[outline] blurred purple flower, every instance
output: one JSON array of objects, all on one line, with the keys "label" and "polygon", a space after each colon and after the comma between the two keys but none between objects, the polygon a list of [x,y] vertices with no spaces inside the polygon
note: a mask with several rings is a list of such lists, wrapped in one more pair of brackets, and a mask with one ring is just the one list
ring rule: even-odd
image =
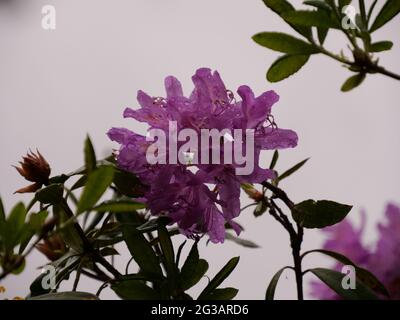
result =
[{"label": "blurred purple flower", "polygon": [[[219,74],[205,67],[196,71],[193,77],[194,89],[189,97],[185,97],[180,82],[174,77],[170,76],[165,79],[166,97],[151,97],[142,91],[138,92],[137,98],[141,108],[136,110],[127,107],[123,115],[148,124],[150,129],[162,129],[168,138],[169,121],[176,122],[178,132],[183,129],[191,128],[200,135],[202,129],[216,130],[253,129],[255,135],[254,170],[252,174],[239,176],[235,174],[236,163],[230,164],[195,164],[195,170],[191,171],[188,165],[179,164],[162,164],[150,165],[146,159],[146,150],[154,142],[148,142],[145,137],[123,128],[113,128],[107,133],[110,139],[121,144],[117,159],[120,167],[137,175],[148,188],[144,198],[152,214],[169,216],[177,224],[181,232],[189,237],[207,232],[212,242],[223,242],[225,234],[225,223],[229,223],[236,232],[240,233],[240,227],[232,220],[240,214],[240,183],[258,183],[274,177],[274,172],[268,169],[263,169],[258,166],[260,150],[264,150],[296,147],[298,139],[296,133],[290,130],[278,129],[271,114],[272,105],[278,101],[279,97],[274,91],[267,91],[256,98],[250,87],[242,86],[237,91],[243,101],[236,101],[233,93],[226,88]],[[200,142],[196,151],[203,151]],[[213,191],[209,190],[208,184],[214,185]],[[243,150],[245,148],[245,141],[240,141]],[[204,151],[211,153],[212,149]]]},{"label": "blurred purple flower", "polygon": [[[361,226],[357,231],[347,219],[332,227],[322,230],[330,235],[325,242],[323,248],[329,250],[341,253],[352,260],[355,264],[368,270],[374,274],[385,286],[388,289],[391,299],[400,299],[400,208],[393,203],[389,203],[386,207],[385,213],[387,224],[378,223],[379,238],[374,249],[365,246],[362,242],[362,235],[365,224],[366,213],[362,212]],[[323,283],[313,281],[311,284],[311,295],[317,298],[325,300],[330,299],[341,299],[337,294]],[[338,263],[333,268],[339,271],[342,265]]]}]

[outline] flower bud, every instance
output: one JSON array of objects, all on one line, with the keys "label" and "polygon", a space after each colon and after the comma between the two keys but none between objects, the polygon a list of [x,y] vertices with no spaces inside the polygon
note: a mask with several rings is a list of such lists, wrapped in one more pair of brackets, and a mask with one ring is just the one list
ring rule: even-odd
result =
[{"label": "flower bud", "polygon": [[36,154],[31,151],[24,157],[23,156],[23,161],[20,161],[20,167],[14,166],[21,176],[30,181],[35,183],[33,184],[15,191],[15,193],[23,193],[34,192],[40,189],[43,184],[47,184],[51,171],[51,169],[48,163],[42,155],[37,150]]},{"label": "flower bud", "polygon": [[51,261],[54,261],[58,259],[64,255],[66,251],[66,246],[62,238],[57,234],[55,234],[51,236],[46,238],[40,243],[36,245],[36,248],[43,254]]}]

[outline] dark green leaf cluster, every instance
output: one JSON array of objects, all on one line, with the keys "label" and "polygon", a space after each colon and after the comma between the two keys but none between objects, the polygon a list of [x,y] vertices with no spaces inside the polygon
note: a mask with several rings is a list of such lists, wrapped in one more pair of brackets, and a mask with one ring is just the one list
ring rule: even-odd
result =
[{"label": "dark green leaf cluster", "polygon": [[[269,82],[278,82],[298,72],[309,60],[312,55],[322,54],[340,62],[350,71],[356,73],[345,81],[341,88],[344,92],[349,91],[358,86],[363,82],[367,74],[379,73],[400,80],[400,75],[390,72],[378,64],[379,60],[375,55],[379,52],[390,50],[393,44],[390,40],[373,42],[373,33],[390,21],[400,12],[400,0],[387,0],[376,14],[377,0],[372,2],[368,9],[363,0],[358,0],[358,13],[350,0],[346,1],[324,0],[312,0],[304,1],[304,5],[308,7],[308,10],[296,10],[288,0],[263,0],[266,6],[277,14],[299,34],[302,38],[279,32],[262,32],[253,36],[253,40],[260,45],[275,51],[283,53],[270,67],[266,76]],[[324,45],[327,35],[332,30],[339,31],[345,35],[348,40],[351,51],[351,57],[347,57],[342,53],[336,54],[328,50]]]}]

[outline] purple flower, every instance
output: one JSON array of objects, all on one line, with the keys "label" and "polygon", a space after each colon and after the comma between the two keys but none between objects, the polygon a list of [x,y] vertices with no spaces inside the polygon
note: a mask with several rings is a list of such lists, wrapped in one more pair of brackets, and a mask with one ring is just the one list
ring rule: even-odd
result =
[{"label": "purple flower", "polygon": [[[149,130],[155,129],[165,133],[167,144],[175,143],[180,147],[186,143],[169,135],[170,124],[175,123],[178,133],[185,129],[192,129],[199,137],[204,129],[234,132],[234,130],[254,130],[254,147],[251,168],[255,168],[249,174],[237,175],[235,170],[243,168],[243,164],[234,158],[234,150],[220,148],[219,158],[222,159],[232,151],[232,163],[204,164],[196,161],[184,164],[180,163],[150,164],[146,157],[146,153],[152,142],[145,137],[123,128],[113,128],[107,133],[110,139],[120,144],[117,160],[122,169],[135,173],[148,188],[144,196],[144,200],[153,215],[164,215],[170,217],[178,226],[181,232],[189,237],[207,233],[213,242],[224,242],[225,224],[229,223],[236,232],[240,233],[240,227],[232,220],[240,214],[240,187],[242,183],[258,183],[274,177],[274,172],[259,167],[258,163],[261,150],[279,149],[297,146],[297,136],[295,132],[278,128],[271,114],[272,105],[280,98],[274,91],[268,91],[256,97],[249,87],[243,85],[237,90],[242,101],[236,101],[233,93],[226,88],[219,74],[204,67],[196,71],[193,77],[194,89],[189,97],[185,97],[180,82],[174,77],[170,76],[165,79],[166,97],[152,97],[142,91],[138,92],[139,109],[126,108],[123,116],[149,124]],[[207,154],[211,158],[215,150],[212,146],[207,149],[199,141],[189,149],[196,156]],[[235,137],[234,142],[247,152],[248,141]],[[157,150],[157,154],[169,159],[173,152],[168,149],[164,151]],[[226,143],[224,135],[221,141],[222,147]]]},{"label": "purple flower", "polygon": [[[365,224],[365,213],[362,211],[362,217],[361,226],[357,231],[347,219],[332,227],[327,228],[323,231],[329,234],[329,238],[325,242],[323,248],[329,250],[338,252],[343,254],[352,260],[355,264],[368,270],[374,274],[385,286],[388,289],[391,299],[400,299],[400,208],[393,203],[389,203],[386,207],[385,215],[388,222],[387,224],[378,223],[379,238],[374,248],[366,247],[362,242],[362,234]],[[311,295],[320,299],[341,299],[338,295],[323,283],[313,281],[311,284]],[[337,263],[333,268],[339,271],[341,268],[341,264]]]}]

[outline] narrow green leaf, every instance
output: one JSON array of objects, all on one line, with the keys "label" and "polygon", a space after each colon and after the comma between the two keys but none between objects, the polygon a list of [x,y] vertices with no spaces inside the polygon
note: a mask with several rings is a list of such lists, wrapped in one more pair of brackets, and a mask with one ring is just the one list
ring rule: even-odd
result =
[{"label": "narrow green leaf", "polygon": [[389,41],[379,41],[381,42],[372,43],[370,47],[370,51],[373,52],[377,52],[386,51],[392,49],[393,45],[393,42]]},{"label": "narrow green leaf", "polygon": [[311,250],[303,253],[302,258],[311,253],[317,252],[331,257],[335,259],[345,265],[351,265],[355,267],[356,271],[356,276],[358,280],[368,287],[377,292],[388,297],[389,293],[385,287],[379,280],[377,277],[367,270],[356,265],[350,259],[343,255],[339,253],[332,251],[321,249]]},{"label": "narrow green leaf", "polygon": [[239,290],[235,288],[228,287],[228,288],[215,289],[206,296],[203,297],[203,300],[232,300],[237,294]]},{"label": "narrow green leaf", "polygon": [[115,212],[113,213],[122,212],[130,212],[145,208],[144,204],[126,200],[110,200],[104,202],[93,208],[94,211],[103,212]]},{"label": "narrow green leaf", "polygon": [[269,166],[269,169],[272,170],[274,169],[276,165],[279,158],[279,151],[277,150],[275,150]]},{"label": "narrow green leaf", "polygon": [[97,296],[90,293],[84,292],[73,291],[69,292],[59,292],[46,294],[33,297],[27,298],[27,300],[100,300]]},{"label": "narrow green leaf", "polygon": [[306,64],[309,59],[309,55],[285,55],[280,57],[272,64],[267,72],[266,78],[270,82],[278,82],[287,78],[297,72]]},{"label": "narrow green leaf", "polygon": [[160,296],[156,291],[148,286],[143,282],[139,280],[124,280],[126,281],[121,281],[114,284],[111,287],[117,295],[121,298],[125,300],[159,300]]},{"label": "narrow green leaf", "polygon": [[278,32],[261,32],[253,36],[253,40],[260,45],[268,48],[272,50],[290,54],[302,54],[307,55],[319,52],[314,46],[302,40],[287,34]]},{"label": "narrow green leaf", "polygon": [[198,298],[198,300],[202,300],[207,296],[215,289],[230,275],[237,265],[239,261],[239,257],[234,257],[224,266],[210,282],[206,287],[201,293]]},{"label": "narrow green leaf", "polygon": [[37,191],[35,196],[38,201],[44,204],[55,204],[59,203],[62,199],[63,195],[63,185],[61,184],[52,184],[48,186]]},{"label": "narrow green leaf", "polygon": [[164,226],[159,226],[158,231],[158,236],[161,248],[163,255],[163,260],[167,274],[167,279],[170,285],[170,289],[174,290],[177,285],[178,269],[175,263],[175,255],[174,250],[170,236],[166,227]]},{"label": "narrow green leaf", "polygon": [[288,22],[303,26],[313,27],[330,28],[340,29],[340,26],[336,20],[329,14],[323,11],[306,11],[301,10],[297,11],[292,11],[286,12],[281,16]]},{"label": "narrow green leaf", "polygon": [[400,1],[398,0],[387,0],[381,10],[378,14],[370,29],[370,33],[374,32],[375,31],[384,25],[396,16],[400,11]]},{"label": "narrow green leaf", "polygon": [[0,225],[6,221],[5,211],[1,197],[0,198]]},{"label": "narrow green leaf", "polygon": [[110,166],[101,166],[91,173],[88,177],[87,183],[84,188],[78,204],[77,215],[87,210],[92,209],[113,181],[114,168]]},{"label": "narrow green leaf", "polygon": [[124,239],[133,258],[144,272],[150,274],[158,275],[162,276],[162,273],[159,261],[152,247],[141,232],[137,230],[136,225],[135,216],[121,213],[116,215],[118,220],[122,225],[123,235]]},{"label": "narrow green leaf", "polygon": [[82,187],[86,184],[87,180],[87,175],[82,175],[73,185],[72,184],[71,191],[78,189]]},{"label": "narrow green leaf", "polygon": [[365,4],[364,0],[359,0],[359,5],[361,21],[366,30],[367,28],[367,14],[365,6]]},{"label": "narrow green leaf", "polygon": [[374,1],[371,5],[368,12],[367,17],[367,21],[369,26],[370,19],[371,21],[372,14],[376,5],[378,1],[379,0],[374,0]]},{"label": "narrow green leaf", "polygon": [[341,91],[346,92],[347,92],[359,86],[364,80],[366,76],[366,74],[364,73],[360,73],[355,75],[354,75],[347,79],[344,83],[341,88]]},{"label": "narrow green leaf", "polygon": [[180,277],[180,281],[182,289],[186,290],[198,283],[208,269],[208,263],[205,265],[203,262],[203,267],[199,269],[200,262],[197,244],[195,241],[181,269]]},{"label": "narrow green leaf", "polygon": [[288,177],[300,169],[309,159],[310,158],[307,158],[300,162],[295,165],[280,175],[278,176],[276,180],[279,182]]},{"label": "narrow green leaf", "polygon": [[342,285],[342,281],[345,275],[339,272],[323,268],[315,268],[310,270],[310,271],[333,290],[340,296],[346,300],[376,300],[378,299],[374,293],[360,281],[356,280],[356,285],[355,289],[344,289]]},{"label": "narrow green leaf", "polygon": [[351,210],[353,206],[338,203],[336,202],[325,200],[316,201],[312,200],[307,200],[295,205],[292,211],[292,215],[295,221],[305,228],[322,228],[333,225],[343,220]]},{"label": "narrow green leaf", "polygon": [[259,245],[258,245],[252,241],[240,238],[233,235],[227,232],[225,234],[225,239],[231,241],[244,247],[251,248],[259,248]]},{"label": "narrow green leaf", "polygon": [[96,169],[96,157],[93,145],[89,136],[90,135],[87,135],[84,148],[85,167],[88,174],[94,170]]},{"label": "narrow green leaf", "polygon": [[284,270],[290,268],[287,266],[279,270],[275,274],[272,278],[268,286],[266,293],[266,300],[274,300],[274,297],[277,285],[280,278]]},{"label": "narrow green leaf", "polygon": [[164,226],[168,224],[171,220],[170,218],[161,216],[162,217],[154,218],[156,219],[151,219],[137,227],[137,230],[141,232],[149,232],[157,230],[160,226]]}]

